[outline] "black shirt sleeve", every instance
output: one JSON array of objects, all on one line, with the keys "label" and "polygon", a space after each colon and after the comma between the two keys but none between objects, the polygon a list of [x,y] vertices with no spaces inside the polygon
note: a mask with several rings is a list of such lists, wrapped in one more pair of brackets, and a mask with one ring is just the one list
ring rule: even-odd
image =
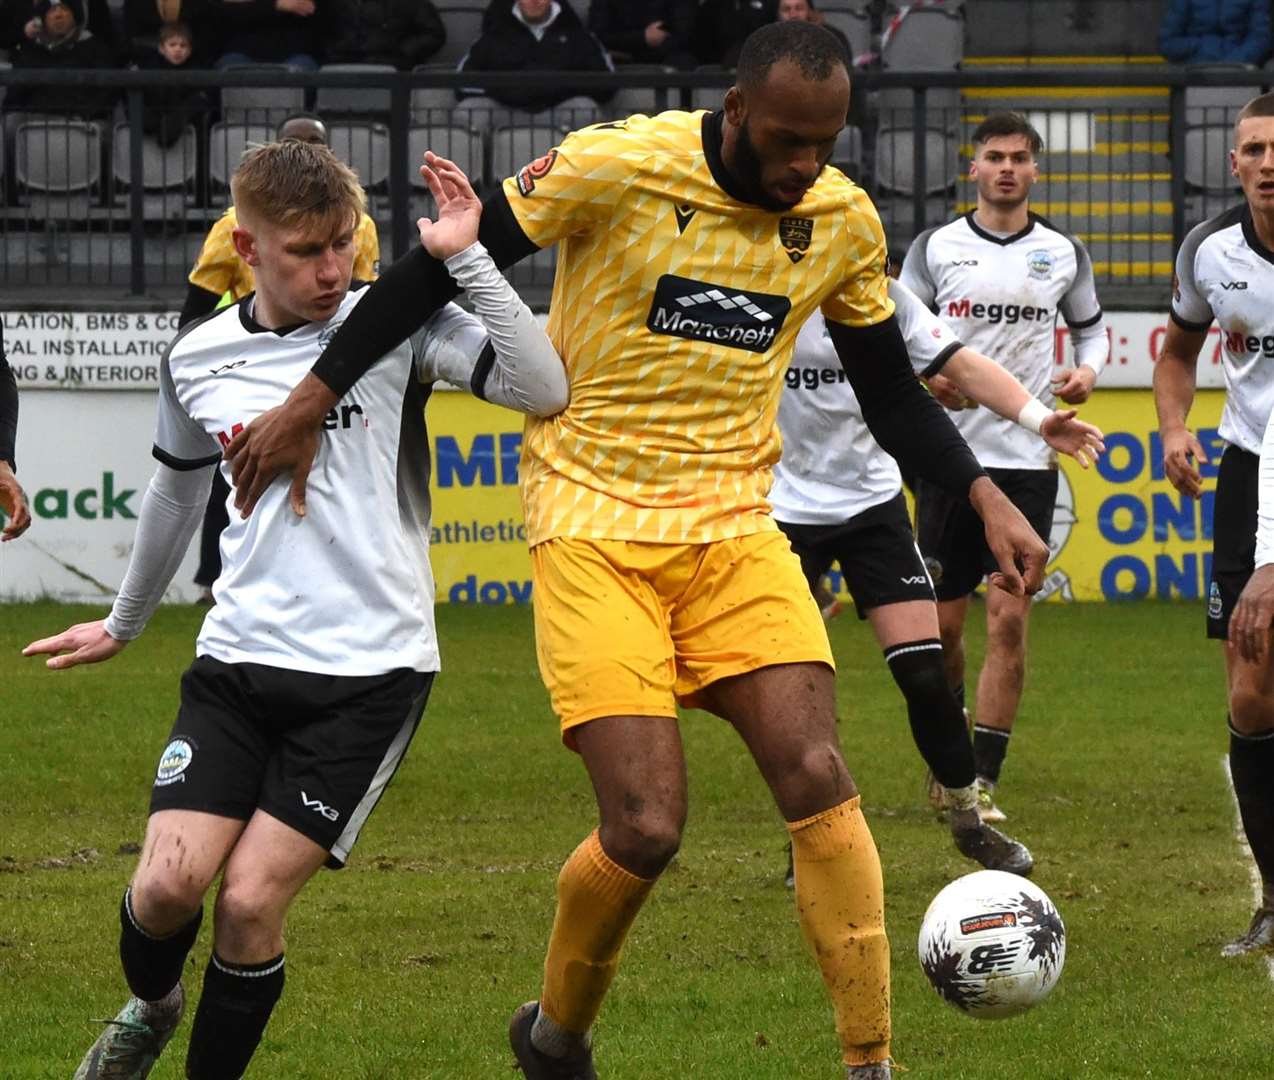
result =
[{"label": "black shirt sleeve", "polygon": [[[460,291],[441,262],[419,247],[397,261],[370,287],[367,295],[352,311],[311,371],[340,397],[383,356],[405,340]],[[478,237],[501,270],[536,250],[519,225],[501,188],[485,201]]]},{"label": "black shirt sleeve", "polygon": [[178,321],[178,329],[183,328],[189,323],[215,310],[220,299],[219,295],[190,282],[188,286],[187,295],[180,313]]},{"label": "black shirt sleeve", "polygon": [[914,374],[897,320],[894,316],[871,327],[853,328],[828,320],[829,334],[859,402],[863,416],[876,442],[897,461],[905,474],[919,476],[957,497],[965,499],[974,480],[986,474],[941,405],[926,392]]},{"label": "black shirt sleeve", "polygon": [[16,471],[15,448],[19,406],[15,376],[5,357],[3,338],[3,331],[0,327],[0,460],[6,460]]}]

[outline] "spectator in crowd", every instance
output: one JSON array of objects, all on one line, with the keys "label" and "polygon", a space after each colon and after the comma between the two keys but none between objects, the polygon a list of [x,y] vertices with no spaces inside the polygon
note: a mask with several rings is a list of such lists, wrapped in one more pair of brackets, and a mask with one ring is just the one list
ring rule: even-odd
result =
[{"label": "spectator in crowd", "polygon": [[[180,86],[146,88],[143,92],[144,106],[143,129],[146,134],[153,135],[162,146],[169,147],[176,143],[188,125],[199,126],[200,121],[211,109],[209,98],[201,88]],[[186,23],[178,21],[162,24],[159,30],[158,48],[146,51],[139,57],[138,66],[144,70],[185,71],[198,66],[192,59],[194,46],[191,29]]]},{"label": "spectator in crowd", "polygon": [[729,68],[734,68],[743,42],[752,32],[762,26],[777,21],[777,0],[704,0],[697,13],[692,46],[700,64],[717,64]]},{"label": "spectator in crowd", "polygon": [[815,6],[814,0],[778,0],[777,21],[806,21],[822,26],[834,35],[841,43],[850,61],[850,70],[853,70],[853,54],[848,40],[842,31],[826,22],[822,13]]},{"label": "spectator in crowd", "polygon": [[[482,33],[457,68],[464,72],[613,71],[609,56],[600,42],[587,30],[567,0],[516,0],[511,6],[507,0],[493,0],[485,12]],[[556,107],[562,110],[595,110],[598,101],[607,100],[614,91],[582,93],[568,85],[542,86],[529,83],[523,87],[494,90],[461,90],[460,109],[497,113],[501,107],[533,113]]]},{"label": "spectator in crowd", "polygon": [[[24,27],[22,40],[12,51],[13,68],[74,70],[114,67],[116,58],[112,48],[83,26],[83,9],[79,0],[40,0]],[[81,80],[69,79],[55,86],[11,86],[5,99],[5,110],[11,113],[33,113],[65,115],[100,119],[109,111],[115,96],[111,89],[88,86]]]},{"label": "spectator in crowd", "polygon": [[680,68],[694,67],[696,61],[691,49],[695,12],[694,5],[683,0],[593,0],[588,13],[588,28],[609,51],[613,60],[620,63],[662,64]]},{"label": "spectator in crowd", "polygon": [[201,67],[211,63],[222,51],[214,45],[215,25],[209,18],[210,0],[124,0],[124,28],[135,55],[153,48],[158,42],[160,28],[166,23],[181,22],[190,28],[194,50],[192,60]]},{"label": "spectator in crowd", "polygon": [[31,518],[26,495],[15,474],[16,468],[15,448],[19,409],[16,379],[4,353],[3,330],[0,326],[0,510],[3,514],[0,531],[0,542],[16,539],[30,526]]},{"label": "spectator in crowd", "polygon": [[1197,64],[1237,63],[1260,65],[1271,55],[1271,17],[1269,0],[1168,0],[1159,31],[1159,48],[1164,57],[1175,62]]},{"label": "spectator in crowd", "polygon": [[[216,310],[223,300],[237,301],[255,290],[255,277],[252,269],[240,257],[234,245],[233,234],[238,225],[236,209],[231,205],[208,232],[188,279],[188,292],[178,321],[180,328]],[[200,592],[199,603],[210,605],[214,602],[212,588],[221,572],[220,537],[229,521],[227,505],[229,490],[220,470],[216,470],[201,529],[199,562],[194,581]],[[355,257],[352,274],[354,281],[371,281],[377,277],[379,269],[379,240],[375,223],[364,210],[355,231]],[[318,117],[297,113],[283,121],[275,133],[278,141],[290,139],[328,145],[327,127]]]},{"label": "spectator in crowd", "polygon": [[[40,16],[37,10],[41,5],[39,0],[0,0],[0,49],[13,50],[22,45],[40,25]],[[116,32],[107,0],[84,0],[80,6],[80,25],[103,43],[116,50]]]},{"label": "spectator in crowd", "polygon": [[338,15],[333,0],[213,0],[211,14],[223,27],[222,54],[215,65],[218,69],[255,64],[283,64],[302,70],[316,70],[326,42],[331,39]]},{"label": "spectator in crowd", "polygon": [[441,48],[446,40],[446,31],[438,11],[430,0],[349,0],[340,13],[327,52],[327,60],[334,62],[391,64],[400,70],[408,70],[425,62]]}]

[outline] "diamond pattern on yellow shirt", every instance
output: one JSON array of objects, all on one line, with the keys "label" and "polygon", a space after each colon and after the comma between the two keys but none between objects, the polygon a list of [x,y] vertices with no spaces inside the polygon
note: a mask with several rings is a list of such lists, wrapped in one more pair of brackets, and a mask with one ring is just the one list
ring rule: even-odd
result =
[{"label": "diamond pattern on yellow shirt", "polygon": [[[209,231],[188,277],[189,282],[207,291],[220,295],[229,292],[233,300],[238,300],[255,289],[253,271],[239,256],[233,244],[232,233],[237,224],[235,208],[231,205]],[[365,213],[361,216],[354,238],[356,251],[353,273],[354,280],[373,281],[379,274],[379,242],[375,222]]]},{"label": "diamond pattern on yellow shirt", "polygon": [[695,544],[774,528],[765,498],[780,448],[775,416],[796,333],[816,308],[845,325],[870,326],[889,317],[883,229],[869,198],[840,172],[828,167],[795,208],[778,213],[735,200],[718,185],[704,145],[705,114],[672,112],[584,128],[504,184],[520,227],[537,246],[560,245],[547,329],[570,374],[571,404],[555,418],[528,418],[520,476],[530,544],[561,536]]}]

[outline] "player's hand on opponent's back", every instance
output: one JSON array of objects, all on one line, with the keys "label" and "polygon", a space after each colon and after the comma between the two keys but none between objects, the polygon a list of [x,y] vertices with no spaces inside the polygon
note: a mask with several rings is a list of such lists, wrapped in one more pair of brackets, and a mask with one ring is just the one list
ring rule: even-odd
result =
[{"label": "player's hand on opponent's back", "polygon": [[989,478],[983,476],[975,480],[969,491],[970,502],[983,521],[988,545],[1000,568],[988,576],[991,585],[1015,596],[1032,595],[1040,589],[1049,555],[1048,546],[1038,535],[1021,512]]},{"label": "player's hand on opponent's back", "polygon": [[1165,474],[1177,491],[1197,499],[1202,496],[1202,479],[1196,463],[1209,461],[1202,445],[1193,433],[1184,427],[1160,431],[1163,449]]},{"label": "player's hand on opponent's back", "polygon": [[429,254],[440,260],[445,260],[472,245],[477,239],[482,206],[464,172],[453,162],[427,150],[419,172],[431,191],[437,208],[437,221],[422,216],[417,222],[421,242]]},{"label": "player's hand on opponent's back", "polygon": [[1041,424],[1040,435],[1048,445],[1059,452],[1073,457],[1086,470],[1105,449],[1103,433],[1095,426],[1079,420],[1074,409],[1054,410]]},{"label": "player's hand on opponent's back", "polygon": [[0,541],[14,540],[23,534],[30,525],[32,520],[24,491],[13,472],[8,462],[0,460],[0,506],[8,517],[8,521],[0,535]]},{"label": "player's hand on opponent's back", "polygon": [[62,633],[30,643],[23,650],[23,656],[49,655],[46,667],[56,670],[108,660],[124,649],[128,642],[113,638],[106,630],[104,619],[93,622],[73,625]]},{"label": "player's hand on opponent's back", "polygon": [[1271,629],[1274,624],[1274,565],[1265,565],[1253,571],[1237,602],[1229,621],[1228,642],[1247,662],[1257,662],[1265,657],[1269,646]]},{"label": "player's hand on opponent's back", "polygon": [[939,403],[949,410],[958,411],[977,407],[977,402],[966,396],[953,380],[940,374],[935,374],[928,377],[925,381],[930,393]]},{"label": "player's hand on opponent's back", "polygon": [[1075,405],[1082,404],[1088,400],[1092,393],[1096,379],[1096,372],[1085,364],[1077,367],[1064,369],[1052,377],[1051,382],[1055,395],[1065,403]]}]

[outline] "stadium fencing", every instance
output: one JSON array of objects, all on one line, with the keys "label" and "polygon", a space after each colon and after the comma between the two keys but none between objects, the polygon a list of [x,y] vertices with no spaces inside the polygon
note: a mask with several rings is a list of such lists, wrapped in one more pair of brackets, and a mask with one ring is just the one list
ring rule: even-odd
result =
[{"label": "stadium fencing", "polygon": [[[245,146],[269,139],[280,120],[300,110],[318,114],[328,123],[334,149],[361,174],[387,255],[400,256],[415,243],[414,220],[434,208],[416,168],[426,147],[457,160],[484,192],[551,147],[572,127],[667,108],[715,108],[733,77],[728,71],[622,68],[613,73],[468,73],[426,68],[407,73],[350,64],[307,73],[266,67],[194,72],[80,71],[74,83],[112,95],[117,103],[95,115],[58,115],[6,108],[2,157],[4,204],[0,209],[0,285],[9,293],[69,285],[142,297],[180,291],[206,230],[229,203],[228,180]],[[831,159],[867,189],[880,209],[892,250],[899,254],[919,231],[971,206],[977,196],[966,176],[970,134],[990,108],[1020,107],[1030,115],[1047,142],[1033,204],[1040,213],[1088,243],[1102,293],[1122,287],[1165,296],[1173,255],[1188,228],[1234,202],[1238,190],[1227,160],[1234,116],[1245,100],[1265,89],[1266,72],[1237,67],[1128,70],[1048,69],[856,72],[851,119]],[[602,99],[596,106],[559,108],[532,115],[503,108],[489,98],[458,102],[462,87],[493,92],[565,85]],[[518,287],[537,293],[551,285],[554,256],[550,250],[528,260],[513,272]],[[0,69],[0,88],[63,86],[67,72]],[[206,94],[201,111],[154,101],[175,91]]]}]

